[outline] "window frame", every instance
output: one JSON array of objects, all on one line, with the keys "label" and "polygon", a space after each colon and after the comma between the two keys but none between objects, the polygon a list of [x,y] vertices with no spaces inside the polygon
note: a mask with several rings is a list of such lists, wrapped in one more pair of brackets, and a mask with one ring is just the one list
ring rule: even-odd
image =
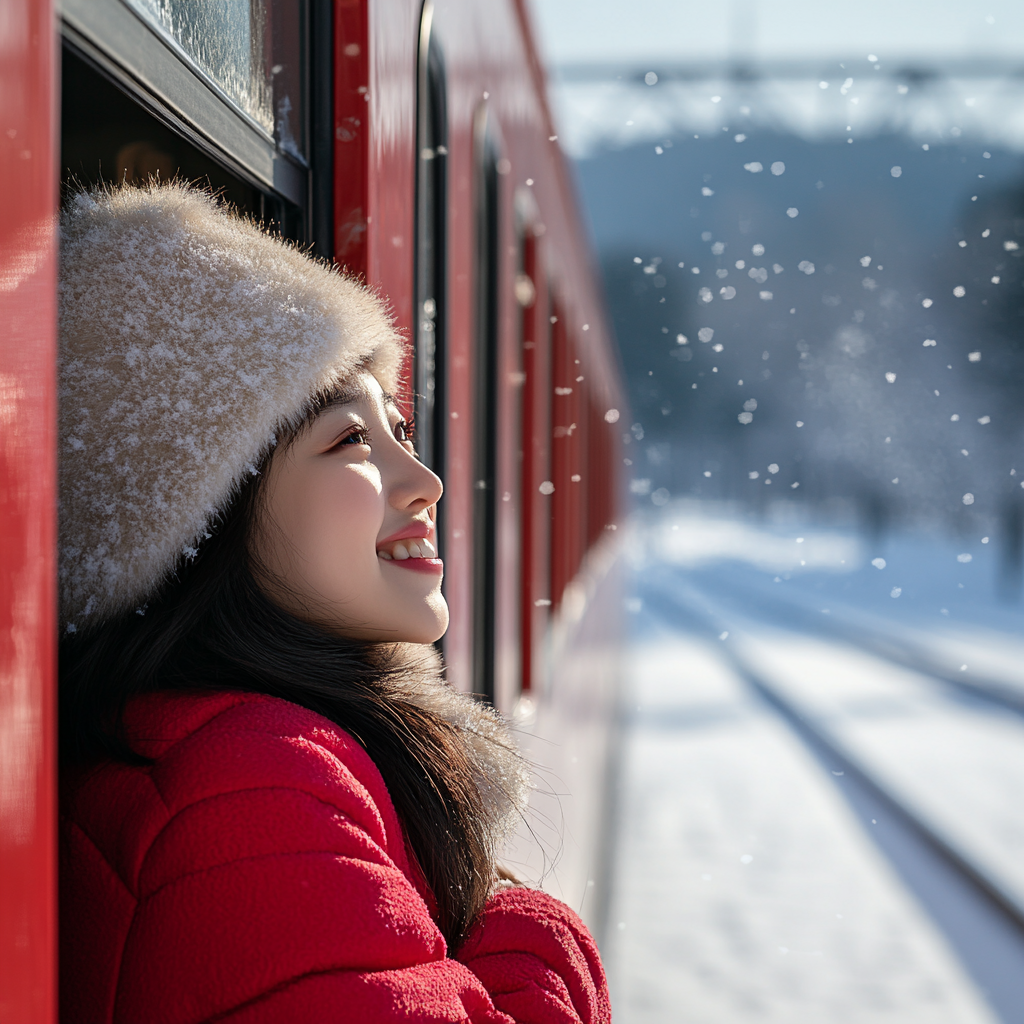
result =
[{"label": "window frame", "polygon": [[[231,172],[263,192],[269,192],[302,210],[301,240],[321,234],[311,226],[324,219],[319,210],[310,217],[310,193],[322,191],[311,185],[311,168],[306,161],[278,149],[272,137],[233,104],[213,82],[122,0],[64,0],[61,11],[63,40],[72,48],[160,121]],[[325,35],[316,23],[324,18],[323,0],[311,0],[305,42],[308,59],[307,81],[315,83],[322,73],[315,41]],[[323,114],[313,110],[309,132],[311,156],[319,157],[314,140]],[[306,87],[310,100],[325,90]]]}]

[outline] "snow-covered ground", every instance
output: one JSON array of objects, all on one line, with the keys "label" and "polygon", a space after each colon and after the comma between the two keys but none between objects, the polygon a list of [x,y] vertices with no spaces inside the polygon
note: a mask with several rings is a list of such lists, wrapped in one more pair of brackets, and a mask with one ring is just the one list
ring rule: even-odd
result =
[{"label": "snow-covered ground", "polygon": [[714,642],[651,628],[636,637],[626,693],[629,722],[625,738],[612,905],[606,951],[616,1019],[624,1024],[744,1024],[749,1021],[810,1024],[899,1022],[903,1024],[980,1024],[994,1020],[939,934],[906,891],[820,767],[782,722],[746,689]]},{"label": "snow-covered ground", "polygon": [[[997,1020],[952,948],[964,949],[964,934],[944,933],[910,890],[874,840],[870,820],[861,820],[821,762],[744,678],[754,675],[1007,897],[1024,908],[1024,717],[939,681],[931,670],[979,687],[998,681],[1011,694],[1024,694],[1024,633],[1020,605],[999,599],[994,544],[915,533],[870,542],[853,532],[812,523],[755,521],[691,503],[638,524],[635,533],[636,595],[627,603],[635,626],[623,694],[624,726],[610,920],[605,949],[619,1022],[876,1022],[977,1022]],[[857,636],[881,638],[868,650]],[[884,655],[887,643],[904,661]]]},{"label": "snow-covered ground", "polygon": [[929,679],[842,644],[756,626],[736,639],[745,663],[757,666],[760,675],[828,735],[832,742],[979,871],[1024,914],[1024,810],[1020,799],[1024,788],[1024,721],[1015,713],[979,704],[956,701]]},{"label": "snow-covered ground", "polygon": [[[802,629],[825,630],[835,621],[895,639],[940,672],[953,673],[964,683],[993,683],[1024,696],[1024,602],[1006,583],[1002,548],[990,536],[952,537],[913,529],[870,541],[852,531],[823,525],[800,517],[756,520],[734,514],[728,507],[681,502],[663,516],[647,522],[637,535],[635,556],[638,562],[678,570],[692,584],[745,606],[746,611],[791,626],[799,617]],[[819,626],[805,620],[818,618]]]}]

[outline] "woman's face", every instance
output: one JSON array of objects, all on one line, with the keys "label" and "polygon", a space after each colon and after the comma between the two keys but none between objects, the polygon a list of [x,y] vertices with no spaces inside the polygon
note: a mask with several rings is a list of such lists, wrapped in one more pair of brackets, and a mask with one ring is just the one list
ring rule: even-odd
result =
[{"label": "woman's face", "polygon": [[347,637],[377,641],[433,642],[443,635],[448,623],[448,609],[440,590],[444,565],[437,556],[436,505],[442,493],[442,481],[416,458],[399,409],[371,375],[364,372],[347,395],[327,408],[286,447],[271,458],[264,487],[264,509],[251,549],[262,569],[261,584],[270,597],[285,610]]}]

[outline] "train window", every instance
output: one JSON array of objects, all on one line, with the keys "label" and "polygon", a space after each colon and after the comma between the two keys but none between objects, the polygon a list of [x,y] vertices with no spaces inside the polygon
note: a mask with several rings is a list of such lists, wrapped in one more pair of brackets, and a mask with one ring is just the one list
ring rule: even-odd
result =
[{"label": "train window", "polygon": [[195,70],[211,81],[235,106],[276,139],[283,150],[299,157],[305,153],[302,27],[303,5],[295,0],[222,0],[218,3],[196,3],[191,0],[125,0],[129,5],[185,58]]},{"label": "train window", "polygon": [[[120,132],[113,112],[100,107],[100,97],[110,91],[98,85],[73,97],[75,110],[63,120],[75,137],[69,153],[75,162],[68,168],[88,181],[144,178],[149,174],[179,173],[184,177],[221,177],[223,172],[262,194],[260,213],[277,221],[284,233],[300,239],[319,241],[310,208],[310,170],[307,154],[308,97],[321,109],[325,90],[306,88],[310,76],[307,13],[322,21],[324,12],[299,0],[228,0],[218,4],[194,4],[171,0],[66,0],[61,9],[65,50],[141,107],[165,130],[142,126],[137,113],[125,117],[124,125],[143,132],[136,138]],[[211,161],[224,169],[221,174],[209,174],[205,166]],[[80,67],[71,66],[72,77],[81,81]],[[181,140],[171,145],[167,130]]]},{"label": "train window", "polygon": [[447,238],[447,140],[446,82],[443,55],[438,40],[432,31],[433,5],[427,2],[423,9],[418,65],[417,158],[417,205],[415,374],[417,447],[422,460],[441,475],[444,471],[445,415],[446,402],[444,390],[447,289],[446,264]]},{"label": "train window", "polygon": [[493,701],[495,694],[496,533],[497,429],[498,384],[500,232],[501,200],[500,148],[496,128],[484,105],[478,112],[475,123],[476,195],[476,246],[475,401],[474,504],[473,509],[474,591],[474,691]]},{"label": "train window", "polygon": [[62,67],[61,138],[61,168],[64,187],[95,184],[101,181],[139,183],[154,175],[166,180],[178,174],[189,180],[206,182],[237,207],[259,216],[279,220],[280,212],[265,208],[263,192],[227,171],[222,166],[153,116],[110,80],[72,50],[66,48]]},{"label": "train window", "polygon": [[547,478],[548,427],[540,415],[545,404],[540,371],[547,353],[546,334],[538,320],[538,311],[544,307],[537,293],[538,267],[538,242],[530,194],[517,195],[517,226],[520,242],[515,291],[519,314],[522,375],[520,413],[522,428],[520,432],[520,545],[519,616],[521,661],[520,670],[520,690],[527,694],[533,687],[534,649],[542,633],[546,617],[548,587],[542,573],[547,557],[548,531],[542,528],[546,525],[545,504],[550,498],[541,489]]}]

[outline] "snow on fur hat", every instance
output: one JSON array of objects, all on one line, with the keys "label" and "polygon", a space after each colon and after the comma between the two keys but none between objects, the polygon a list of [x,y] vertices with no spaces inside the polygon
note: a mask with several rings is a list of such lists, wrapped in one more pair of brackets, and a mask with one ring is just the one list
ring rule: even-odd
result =
[{"label": "snow on fur hat", "polygon": [[144,604],[184,555],[189,556],[283,426],[299,422],[313,397],[367,367],[388,391],[395,391],[403,347],[380,301],[368,290],[220,206],[211,195],[179,183],[97,190],[76,195],[62,215],[59,302],[60,384],[60,537],[59,582],[61,622],[72,631]]}]

